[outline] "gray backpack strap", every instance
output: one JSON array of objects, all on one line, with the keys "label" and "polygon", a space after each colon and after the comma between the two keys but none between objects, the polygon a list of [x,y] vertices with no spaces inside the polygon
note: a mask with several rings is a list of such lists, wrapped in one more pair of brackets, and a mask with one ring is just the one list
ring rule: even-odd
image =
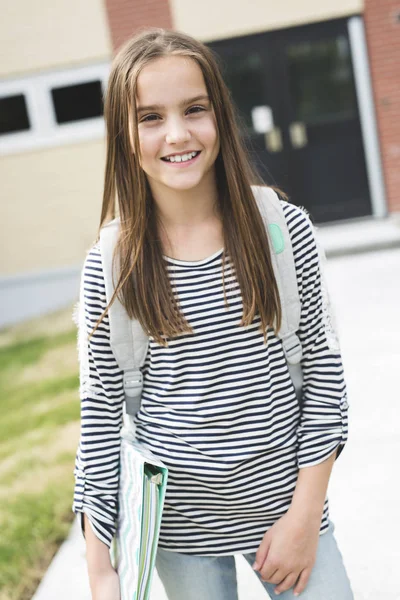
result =
[{"label": "gray backpack strap", "polygon": [[282,341],[284,351],[290,374],[299,402],[301,399],[301,395],[303,376],[300,362],[302,357],[302,346],[297,334],[300,325],[301,307],[291,241],[281,203],[276,193],[270,188],[258,186],[251,186],[267,230],[270,243],[272,260],[275,278],[277,282],[282,310],[282,324],[278,335]]},{"label": "gray backpack strap", "polygon": [[[116,297],[108,312],[110,327],[110,344],[118,366],[124,373],[125,408],[128,415],[135,415],[140,408],[141,396],[143,385],[143,376],[140,368],[145,361],[148,344],[148,337],[137,320],[131,320],[121,302]],[[117,273],[113,269],[113,256],[119,232],[119,220],[115,219],[103,227],[100,232],[100,245],[107,302],[112,298],[118,277]]]}]

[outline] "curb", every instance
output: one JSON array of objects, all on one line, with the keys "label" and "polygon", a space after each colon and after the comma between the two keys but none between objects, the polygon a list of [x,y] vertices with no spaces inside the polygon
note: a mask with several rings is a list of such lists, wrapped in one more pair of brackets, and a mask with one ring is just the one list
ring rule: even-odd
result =
[{"label": "curb", "polygon": [[383,219],[373,218],[368,218],[360,220],[334,224],[317,226],[317,237],[325,251],[327,258],[332,258],[391,249],[400,248],[400,215],[395,215]]},{"label": "curb", "polygon": [[91,600],[91,595],[86,567],[85,553],[86,555],[85,543],[80,528],[79,520],[75,518],[67,538],[62,544],[53,559],[39,586],[31,600],[72,600]]}]

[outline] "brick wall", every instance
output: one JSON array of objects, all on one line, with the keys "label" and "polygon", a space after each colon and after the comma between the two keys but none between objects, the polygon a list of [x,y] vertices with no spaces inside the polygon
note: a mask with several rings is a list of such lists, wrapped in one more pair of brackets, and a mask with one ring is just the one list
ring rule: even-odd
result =
[{"label": "brick wall", "polygon": [[400,5],[399,0],[365,0],[365,10],[364,14],[368,47],[377,117],[389,211],[400,211]]},{"label": "brick wall", "polygon": [[168,0],[106,0],[106,5],[113,48],[116,49],[134,33],[139,28],[152,26],[156,27],[173,28],[172,21],[172,17]]}]

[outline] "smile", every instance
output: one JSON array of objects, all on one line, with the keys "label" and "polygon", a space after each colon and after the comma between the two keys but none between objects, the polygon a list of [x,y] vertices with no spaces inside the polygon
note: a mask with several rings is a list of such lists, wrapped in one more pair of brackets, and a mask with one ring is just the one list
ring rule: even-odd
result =
[{"label": "smile", "polygon": [[186,154],[167,157],[162,158],[163,161],[175,166],[180,166],[193,164],[201,152],[196,150],[195,152],[191,152]]}]

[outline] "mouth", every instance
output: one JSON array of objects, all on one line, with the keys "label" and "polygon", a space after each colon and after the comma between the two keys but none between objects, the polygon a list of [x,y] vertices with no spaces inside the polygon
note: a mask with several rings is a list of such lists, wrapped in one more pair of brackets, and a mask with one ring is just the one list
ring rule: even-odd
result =
[{"label": "mouth", "polygon": [[167,157],[162,157],[161,160],[170,165],[175,167],[179,167],[188,166],[194,163],[197,159],[201,152],[202,151],[193,151],[182,155],[178,155]]}]

